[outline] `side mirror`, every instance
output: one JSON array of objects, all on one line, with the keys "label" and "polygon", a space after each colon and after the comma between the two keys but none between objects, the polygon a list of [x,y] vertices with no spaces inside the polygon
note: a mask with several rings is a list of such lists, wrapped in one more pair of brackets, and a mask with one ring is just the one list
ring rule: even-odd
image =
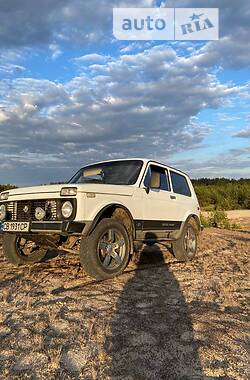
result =
[{"label": "side mirror", "polygon": [[150,184],[150,188],[159,189],[160,187],[160,173],[155,171],[152,171],[151,175]]}]

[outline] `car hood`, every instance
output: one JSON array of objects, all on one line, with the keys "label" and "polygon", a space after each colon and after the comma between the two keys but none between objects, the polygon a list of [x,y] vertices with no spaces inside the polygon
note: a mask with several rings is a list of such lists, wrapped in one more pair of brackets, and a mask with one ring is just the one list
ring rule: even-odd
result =
[{"label": "car hood", "polygon": [[93,192],[93,193],[108,194],[131,196],[133,193],[135,188],[133,186],[125,185],[119,185],[97,184],[57,184],[53,185],[47,185],[27,187],[19,188],[8,190],[9,198],[13,198],[17,196],[27,196],[32,195],[32,196],[36,195],[40,197],[47,195],[48,196],[56,196],[60,195],[60,192],[63,187],[76,187],[78,192],[82,193]]}]

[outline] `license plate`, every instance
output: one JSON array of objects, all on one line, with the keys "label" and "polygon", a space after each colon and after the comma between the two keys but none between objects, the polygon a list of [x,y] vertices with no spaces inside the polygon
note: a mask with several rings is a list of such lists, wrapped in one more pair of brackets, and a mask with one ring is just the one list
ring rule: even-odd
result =
[{"label": "license plate", "polygon": [[27,232],[29,231],[29,227],[30,223],[28,222],[5,222],[4,221],[2,230],[6,232]]}]

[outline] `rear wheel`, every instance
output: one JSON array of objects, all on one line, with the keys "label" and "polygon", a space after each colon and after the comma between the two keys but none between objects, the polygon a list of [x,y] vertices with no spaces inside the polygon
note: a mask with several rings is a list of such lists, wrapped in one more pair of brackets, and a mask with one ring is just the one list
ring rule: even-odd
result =
[{"label": "rear wheel", "polygon": [[128,264],[130,253],[130,242],[127,230],[121,222],[113,219],[103,219],[96,227],[89,236],[81,241],[80,254],[80,260],[83,267],[87,274],[97,279],[106,279],[114,277],[122,273]]},{"label": "rear wheel", "polygon": [[180,238],[175,242],[173,242],[172,246],[174,255],[178,261],[189,261],[193,259],[197,251],[198,239],[198,229],[196,224],[194,220],[190,219],[192,220],[187,221],[183,228],[182,234]]},{"label": "rear wheel", "polygon": [[3,234],[3,252],[8,261],[12,263],[17,265],[22,264],[32,264],[41,261],[44,257],[46,255],[47,249],[39,246],[34,242],[18,236],[14,234]]}]

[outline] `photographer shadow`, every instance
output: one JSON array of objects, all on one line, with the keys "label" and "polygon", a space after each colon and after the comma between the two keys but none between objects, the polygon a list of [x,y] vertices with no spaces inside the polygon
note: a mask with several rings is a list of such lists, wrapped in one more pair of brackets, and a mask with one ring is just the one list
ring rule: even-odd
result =
[{"label": "photographer shadow", "polygon": [[198,352],[198,344],[194,339],[192,323],[188,308],[178,282],[168,265],[164,263],[164,255],[160,248],[152,242],[153,246],[145,246],[138,258],[137,267],[132,278],[126,283],[117,303],[115,315],[110,323],[110,332],[105,341],[105,349],[110,361],[107,365],[107,376],[112,379],[133,379],[137,380],[154,379],[160,380],[171,379],[208,379],[203,375]]}]

